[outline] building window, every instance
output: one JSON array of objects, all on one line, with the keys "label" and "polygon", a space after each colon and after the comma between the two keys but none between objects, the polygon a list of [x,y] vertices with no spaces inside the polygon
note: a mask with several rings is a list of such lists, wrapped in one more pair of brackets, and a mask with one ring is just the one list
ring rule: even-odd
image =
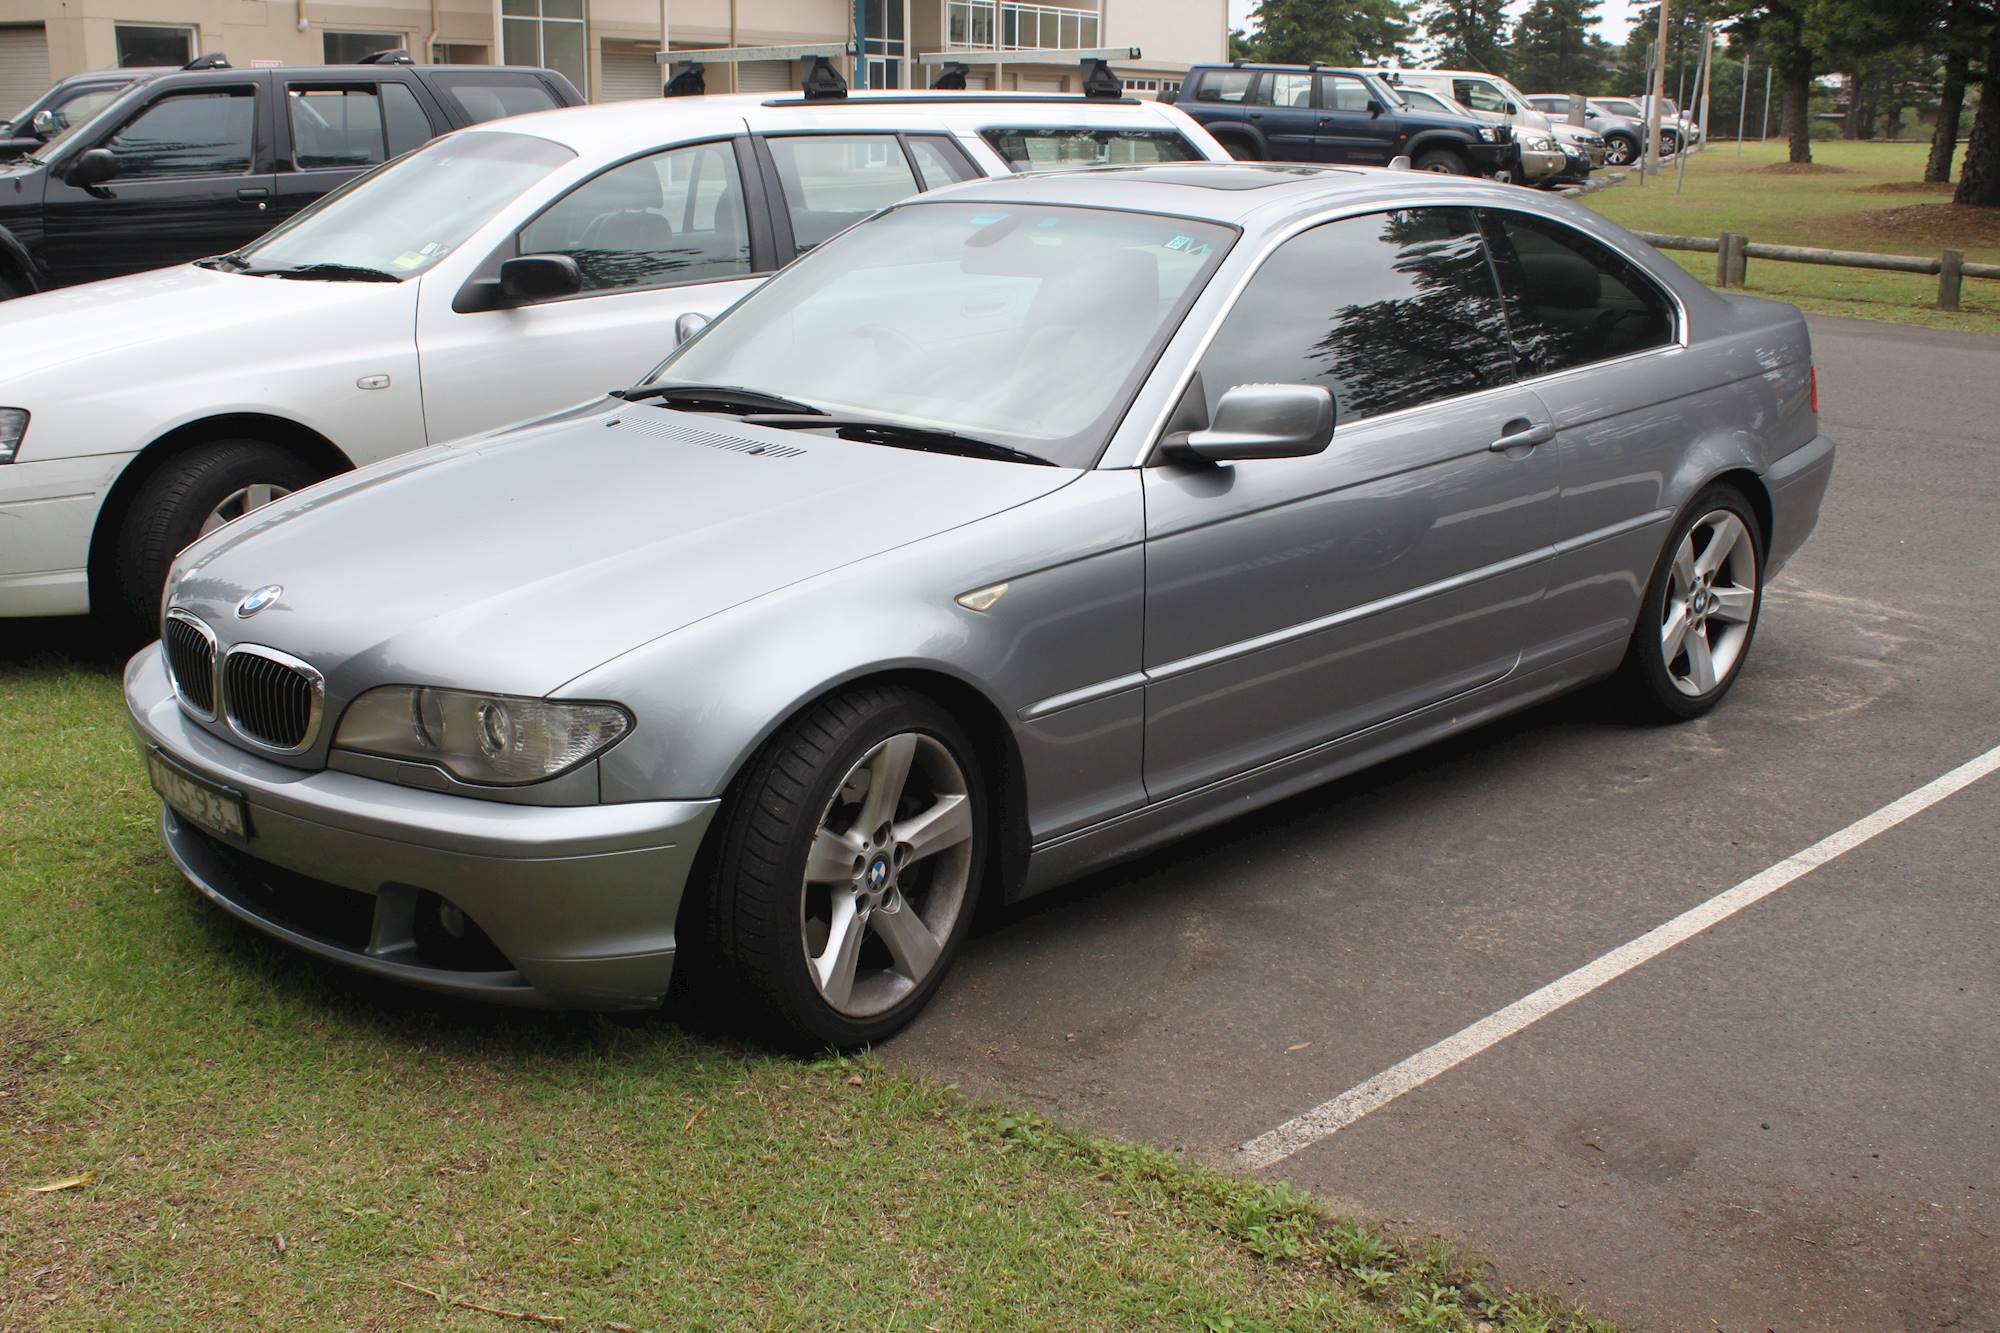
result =
[{"label": "building window", "polygon": [[482,65],[490,63],[488,46],[481,44],[454,43],[438,42],[432,48],[431,62],[437,64]]},{"label": "building window", "polygon": [[1014,2],[1010,0],[949,0],[947,43],[952,48],[993,49],[1085,49],[1099,46],[1099,17],[1097,9]]},{"label": "building window", "polygon": [[589,94],[582,0],[502,0],[503,60],[505,64],[548,68],[564,74],[587,98]]},{"label": "building window", "polygon": [[405,48],[406,36],[398,33],[328,31],[323,33],[323,52],[325,64],[340,65],[357,63],[364,57],[381,52]]},{"label": "building window", "polygon": [[196,30],[193,26],[132,24],[120,23],[115,25],[115,40],[118,61],[120,68],[162,66],[179,67],[194,59]]},{"label": "building window", "polygon": [[866,0],[863,15],[864,86],[871,88],[899,88],[903,86],[903,66],[907,51],[902,0]]}]

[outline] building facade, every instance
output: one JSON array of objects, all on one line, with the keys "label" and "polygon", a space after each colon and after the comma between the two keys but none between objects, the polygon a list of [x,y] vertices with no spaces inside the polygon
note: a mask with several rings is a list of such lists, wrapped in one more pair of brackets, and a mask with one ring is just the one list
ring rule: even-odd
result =
[{"label": "building facade", "polygon": [[[1223,59],[1227,49],[1225,0],[1079,0],[1057,5],[1011,0],[427,0],[0,0],[0,117],[10,116],[58,78],[84,70],[133,65],[178,65],[204,52],[223,51],[235,65],[347,63],[372,51],[399,48],[440,63],[547,65],[564,73],[595,102],[658,95],[662,86],[659,52],[696,54],[701,48],[850,43],[859,35],[863,55],[843,64],[852,82],[873,87],[924,87],[936,72],[917,57],[948,50],[972,66],[967,86],[1012,90],[1077,91],[1077,64],[1056,55],[1044,64],[994,58],[1022,49],[1066,51],[1102,47],[1140,48],[1143,58],[1113,62],[1134,92],[1144,96],[1174,86],[1189,64]],[[711,67],[706,80],[710,91],[784,89],[796,84],[795,65],[769,61]]]}]

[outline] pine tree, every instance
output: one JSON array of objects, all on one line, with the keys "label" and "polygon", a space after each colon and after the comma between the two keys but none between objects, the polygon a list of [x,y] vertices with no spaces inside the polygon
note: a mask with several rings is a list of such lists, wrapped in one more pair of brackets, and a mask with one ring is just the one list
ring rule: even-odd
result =
[{"label": "pine tree", "polygon": [[1402,0],[1260,0],[1253,14],[1259,30],[1248,44],[1257,59],[1280,63],[1302,63],[1317,60],[1332,64],[1371,64],[1398,60],[1411,33],[1408,5]]},{"label": "pine tree", "polygon": [[1516,23],[1508,56],[1510,78],[1524,90],[1593,94],[1603,89],[1610,48],[1595,34],[1600,0],[1535,0]]},{"label": "pine tree", "polygon": [[1435,49],[1435,64],[1445,68],[1467,68],[1504,75],[1507,71],[1504,0],[1428,0],[1418,18]]}]

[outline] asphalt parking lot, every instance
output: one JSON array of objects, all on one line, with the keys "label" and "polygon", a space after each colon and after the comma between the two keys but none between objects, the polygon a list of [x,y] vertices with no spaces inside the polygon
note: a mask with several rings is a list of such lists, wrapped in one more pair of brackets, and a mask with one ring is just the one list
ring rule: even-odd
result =
[{"label": "asphalt parking lot", "polygon": [[[2000,745],[2000,340],[1832,319],[1814,321],[1824,424],[1843,451],[1817,536],[1771,590],[1750,666],[1727,706],[1704,721],[1666,730],[1623,725],[1582,695],[1286,803],[1008,914],[980,935],[931,1012],[889,1048],[891,1059],[982,1094],[1028,1100],[1074,1122],[1175,1147],[1235,1170],[1256,1164],[1240,1147]],[[1506,1280],[1563,1292],[1638,1329],[2000,1329],[2000,773],[1974,782],[1263,1171],[1400,1230],[1450,1232],[1494,1258]]]}]

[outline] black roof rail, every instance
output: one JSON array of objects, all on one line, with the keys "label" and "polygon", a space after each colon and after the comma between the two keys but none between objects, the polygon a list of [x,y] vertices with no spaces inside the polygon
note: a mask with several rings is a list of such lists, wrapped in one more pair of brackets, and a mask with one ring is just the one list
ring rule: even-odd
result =
[{"label": "black roof rail", "polygon": [[357,59],[354,63],[360,65],[412,65],[416,63],[408,49],[397,48],[370,53]]},{"label": "black roof rail", "polygon": [[1123,95],[1123,84],[1111,70],[1107,60],[1100,58],[1086,58],[1079,62],[1083,72],[1082,89],[1084,97],[1092,99],[1120,99]]},{"label": "black roof rail", "polygon": [[954,90],[961,91],[966,89],[970,66],[964,62],[949,61],[944,63],[941,71],[929,87],[935,90]]},{"label": "black roof rail", "polygon": [[219,52],[205,53],[186,63],[181,68],[186,71],[192,71],[233,68],[226,54]]},{"label": "black roof rail", "polygon": [[704,67],[702,63],[691,60],[683,60],[676,63],[673,73],[663,88],[663,97],[697,96],[706,94]]},{"label": "black roof rail", "polygon": [[801,86],[802,97],[808,101],[845,99],[850,87],[827,56],[812,56]]}]

